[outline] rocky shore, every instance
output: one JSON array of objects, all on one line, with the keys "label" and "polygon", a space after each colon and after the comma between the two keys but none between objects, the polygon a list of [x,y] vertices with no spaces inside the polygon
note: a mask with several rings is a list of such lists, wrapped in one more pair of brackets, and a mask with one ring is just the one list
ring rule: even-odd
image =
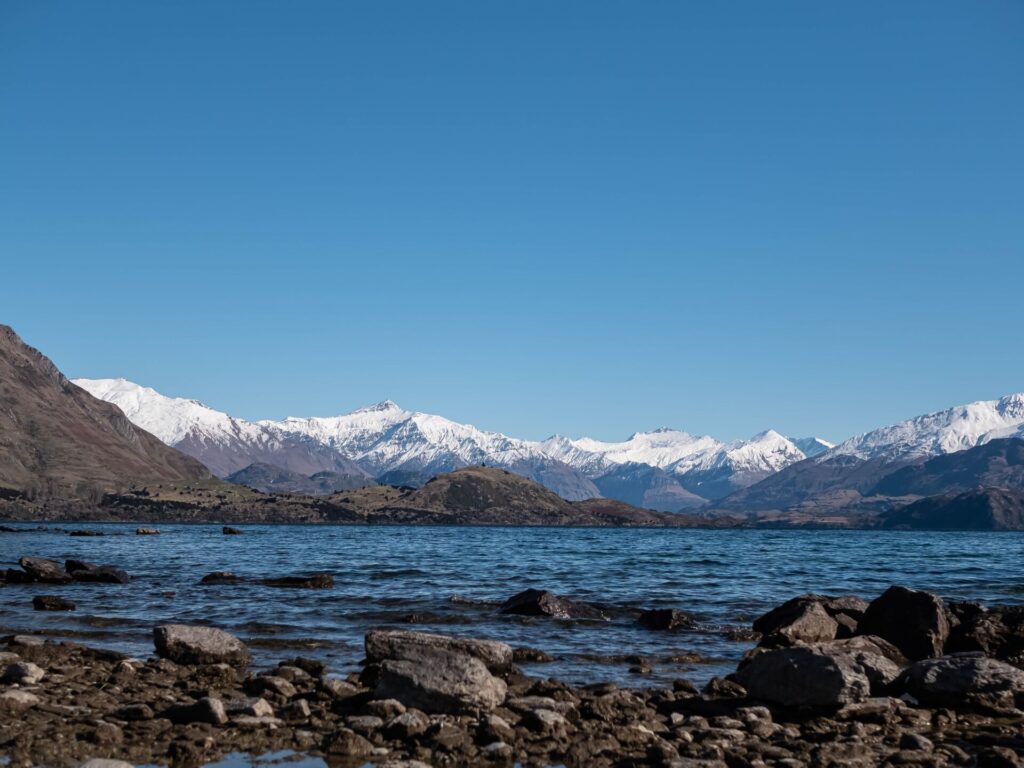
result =
[{"label": "rocky shore", "polygon": [[[714,679],[700,692],[685,679],[663,689],[629,690],[601,683],[581,687],[524,675],[515,664],[525,656],[503,642],[394,630],[372,630],[365,636],[365,660],[358,670],[331,670],[313,659],[291,658],[268,669],[252,670],[249,651],[240,639],[213,627],[162,625],[153,629],[154,657],[140,660],[75,644],[48,642],[33,636],[6,637],[0,654],[0,752],[14,765],[73,766],[95,758],[194,767],[234,751],[256,754],[285,749],[322,757],[330,765],[422,766],[431,765],[705,766],[711,768],[746,766],[1023,766],[1024,757],[1024,608],[945,602],[935,595],[894,587],[870,602],[854,597],[798,596],[754,621],[757,642],[729,677]],[[501,607],[562,621],[587,607],[529,589]],[[687,631],[684,612],[661,611],[646,618],[659,631]]]}]

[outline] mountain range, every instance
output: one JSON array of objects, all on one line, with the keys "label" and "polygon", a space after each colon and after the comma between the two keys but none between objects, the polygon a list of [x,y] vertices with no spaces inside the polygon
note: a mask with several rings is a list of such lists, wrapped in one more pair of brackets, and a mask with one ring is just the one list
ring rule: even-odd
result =
[{"label": "mountain range", "polygon": [[220,477],[232,477],[252,464],[270,465],[306,476],[326,472],[399,485],[420,486],[436,474],[468,466],[484,464],[506,469],[539,482],[568,500],[608,497],[667,512],[698,508],[832,447],[819,438],[789,439],[771,429],[746,440],[729,443],[668,428],[636,433],[621,443],[556,436],[537,442],[482,430],[435,415],[403,409],[389,400],[339,416],[244,421],[190,399],[171,397],[124,379],[78,379],[74,382],[98,398],[117,405],[134,422],[168,444],[200,460]]}]

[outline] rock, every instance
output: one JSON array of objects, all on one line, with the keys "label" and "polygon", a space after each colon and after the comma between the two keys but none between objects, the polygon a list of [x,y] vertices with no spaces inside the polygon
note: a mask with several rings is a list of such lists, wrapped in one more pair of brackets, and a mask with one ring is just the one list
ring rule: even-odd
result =
[{"label": "rock", "polygon": [[242,535],[243,531],[240,529],[228,526],[224,526],[222,529],[222,535]]},{"label": "rock", "polygon": [[387,721],[406,712],[406,707],[400,702],[395,699],[381,699],[368,701],[363,707],[363,711],[370,715],[380,717],[382,720]]},{"label": "rock", "polygon": [[513,650],[509,645],[497,641],[455,637],[446,635],[395,630],[374,630],[366,633],[364,644],[368,663],[378,663],[385,660],[413,660],[421,658],[424,651],[436,651],[443,654],[454,653],[470,656],[480,661],[493,673],[502,674],[509,670],[513,662]]},{"label": "rock", "polygon": [[483,662],[473,656],[429,646],[424,646],[414,652],[410,651],[406,660],[385,660],[379,664],[379,675],[373,698],[395,698],[408,707],[417,708],[429,713],[460,713],[475,710],[490,710],[501,704],[505,697],[507,688],[504,681],[493,676]]},{"label": "rock", "polygon": [[425,732],[431,723],[425,714],[417,710],[410,710],[402,714],[395,716],[387,722],[384,731],[386,736],[390,739],[396,739],[407,740],[415,737]]},{"label": "rock", "polygon": [[367,757],[373,753],[373,745],[368,741],[351,730],[346,728],[341,728],[327,738],[323,747],[324,752],[330,755],[335,755],[356,758]]},{"label": "rock", "polygon": [[111,759],[91,758],[79,764],[79,768],[134,768],[133,764],[123,761]]},{"label": "rock", "polygon": [[250,701],[235,706],[230,709],[230,714],[254,717],[273,717],[275,713],[271,704],[264,699],[258,697]]},{"label": "rock", "polygon": [[0,678],[0,683],[8,685],[14,684],[23,685],[34,685],[42,680],[46,674],[45,670],[32,662],[23,661],[13,663],[7,666]]},{"label": "rock", "polygon": [[797,646],[766,651],[755,655],[747,665],[739,669],[736,674],[737,681],[745,687],[750,697],[787,707],[811,707],[834,708],[866,699],[871,693],[870,681],[866,671],[853,655],[830,650],[826,647],[805,647]]},{"label": "rock", "polygon": [[69,536],[74,537],[99,537],[105,535],[103,532],[85,529],[77,529],[69,532]]},{"label": "rock", "polygon": [[959,708],[965,704],[976,705],[1013,706],[1015,695],[1024,693],[1024,671],[1006,663],[977,654],[958,654],[956,655],[919,661],[904,671],[897,682],[898,687],[925,705]]},{"label": "rock", "polygon": [[36,582],[63,584],[72,581],[71,577],[57,562],[43,558],[23,556],[18,560],[20,567]]},{"label": "rock", "polygon": [[320,679],[319,683],[319,687],[333,699],[346,699],[356,695],[360,692],[359,688],[351,683],[337,678],[329,678],[325,677]]},{"label": "rock", "polygon": [[136,528],[136,535],[160,535],[160,531],[157,529],[144,527]]},{"label": "rock", "polygon": [[175,705],[166,710],[162,716],[177,724],[200,723],[208,723],[214,725],[222,725],[228,722],[226,709],[222,701],[216,698],[204,697],[193,703]]},{"label": "rock", "polygon": [[45,595],[39,595],[34,597],[32,602],[34,611],[70,611],[75,610],[76,604],[59,596]]},{"label": "rock", "polygon": [[3,582],[7,584],[28,584],[33,582],[32,575],[22,570],[6,569],[3,573]]},{"label": "rock", "polygon": [[822,604],[822,599],[815,596],[804,596],[790,600],[759,618],[753,623],[753,629],[762,634],[761,644],[770,647],[793,644],[798,642],[813,643],[835,639],[840,625],[826,610]]},{"label": "rock", "polygon": [[12,714],[16,714],[40,704],[40,699],[35,695],[26,691],[20,690],[8,690],[0,693],[0,712]]},{"label": "rock", "polygon": [[307,720],[311,714],[311,710],[308,701],[300,698],[285,705],[281,710],[281,718],[288,720]]},{"label": "rock", "polygon": [[[900,659],[899,651],[883,640],[869,636],[861,636],[844,640],[838,640],[830,643],[811,645],[828,653],[847,653],[855,660],[869,680],[872,695],[879,696],[886,695],[906,664],[905,659]],[[901,660],[898,663],[892,659],[892,655]]]},{"label": "rock", "polygon": [[546,709],[534,709],[524,713],[521,724],[531,731],[547,738],[565,738],[570,727],[569,723],[563,715],[555,711]]},{"label": "rock", "polygon": [[515,753],[514,749],[507,743],[501,741],[497,741],[488,744],[481,748],[481,754],[485,760],[492,762],[501,763],[511,762],[514,757]]},{"label": "rock", "polygon": [[231,572],[223,571],[208,573],[200,579],[200,584],[204,585],[219,584],[234,584],[242,580],[238,576]]},{"label": "rock", "polygon": [[245,688],[247,692],[254,695],[271,694],[279,696],[284,699],[288,699],[297,694],[298,690],[291,682],[282,677],[271,675],[259,675],[246,681]]},{"label": "rock", "polygon": [[151,707],[143,703],[123,706],[114,711],[114,716],[119,719],[130,722],[145,721],[150,720],[154,718],[154,712]]},{"label": "rock", "polygon": [[248,663],[250,656],[247,648],[239,639],[222,630],[210,627],[171,624],[154,627],[154,644],[158,655],[180,664],[213,664],[224,663],[234,666],[243,666]]},{"label": "rock", "polygon": [[265,586],[280,588],[322,589],[334,587],[334,582],[333,577],[327,573],[315,573],[307,576],[291,576],[261,579],[259,583]]},{"label": "rock", "polygon": [[550,663],[554,661],[554,657],[540,650],[528,647],[515,647],[513,650],[513,663]]},{"label": "rock", "polygon": [[640,625],[653,630],[693,629],[696,625],[696,621],[690,616],[682,611],[675,609],[652,609],[642,611],[637,621]]},{"label": "rock", "polygon": [[583,603],[579,603],[556,595],[550,592],[533,589],[527,589],[509,598],[499,609],[499,613],[532,616],[549,616],[562,619],[594,619],[607,620],[606,616],[597,608]]},{"label": "rock", "polygon": [[746,689],[738,682],[717,676],[711,678],[704,687],[703,692],[708,698],[719,699],[738,699],[746,697],[747,693]]},{"label": "rock", "polygon": [[933,594],[892,586],[870,604],[858,626],[858,634],[871,634],[879,636],[895,645],[908,659],[915,660],[940,656],[950,631],[949,624],[942,599]]},{"label": "rock", "polygon": [[124,570],[108,565],[99,566],[84,561],[74,560],[66,560],[65,568],[74,581],[86,582],[127,584],[130,578]]},{"label": "rock", "polygon": [[924,736],[916,733],[907,732],[901,735],[898,745],[900,749],[924,751],[931,751],[935,748],[933,742]]}]

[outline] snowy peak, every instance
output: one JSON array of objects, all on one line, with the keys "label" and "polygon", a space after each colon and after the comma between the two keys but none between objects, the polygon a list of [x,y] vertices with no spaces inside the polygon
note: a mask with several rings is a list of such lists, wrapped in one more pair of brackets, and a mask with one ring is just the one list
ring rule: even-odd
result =
[{"label": "snowy peak", "polygon": [[1024,437],[1024,394],[1014,394],[995,400],[979,401],[924,415],[856,436],[832,448],[818,459],[841,455],[850,455],[863,459],[882,459],[888,461],[906,461],[965,450],[988,442],[993,439],[1009,437]]}]

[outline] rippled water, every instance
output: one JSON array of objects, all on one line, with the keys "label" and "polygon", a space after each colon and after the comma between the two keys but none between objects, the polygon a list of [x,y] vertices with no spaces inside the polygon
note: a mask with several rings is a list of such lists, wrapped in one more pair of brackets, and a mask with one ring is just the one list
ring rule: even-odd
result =
[{"label": "rippled water", "polygon": [[[251,645],[260,664],[300,654],[327,659],[338,673],[355,669],[362,656],[362,637],[368,628],[390,626],[486,637],[542,650],[558,658],[553,664],[527,666],[529,672],[579,682],[611,680],[630,685],[655,684],[683,676],[699,682],[732,669],[747,645],[725,639],[726,628],[749,625],[752,618],[789,597],[810,591],[874,596],[893,583],[935,591],[947,597],[1024,604],[1024,533],[928,533],[848,531],[685,530],[438,527],[248,526],[243,536],[224,536],[218,526],[164,525],[160,536],[134,536],[134,525],[88,525],[107,534],[101,537],[74,537],[57,530],[0,534],[0,567],[15,567],[19,555],[82,559],[123,567],[134,577],[129,585],[8,586],[0,589],[0,632],[40,631],[145,657],[152,653],[151,627],[162,622],[210,623],[238,634]],[[569,622],[498,615],[495,605],[528,586],[602,604],[612,619],[606,622]],[[199,586],[201,576],[217,569],[253,578],[324,570],[334,575],[336,587],[326,590],[284,590],[251,584]],[[636,609],[673,606],[697,615],[703,623],[700,632],[652,632],[635,625]],[[79,610],[69,613],[33,612],[30,599],[36,594],[60,594],[76,602]],[[655,669],[649,676],[629,672],[631,654],[649,657]],[[694,652],[705,658],[699,663],[667,659]]]}]

